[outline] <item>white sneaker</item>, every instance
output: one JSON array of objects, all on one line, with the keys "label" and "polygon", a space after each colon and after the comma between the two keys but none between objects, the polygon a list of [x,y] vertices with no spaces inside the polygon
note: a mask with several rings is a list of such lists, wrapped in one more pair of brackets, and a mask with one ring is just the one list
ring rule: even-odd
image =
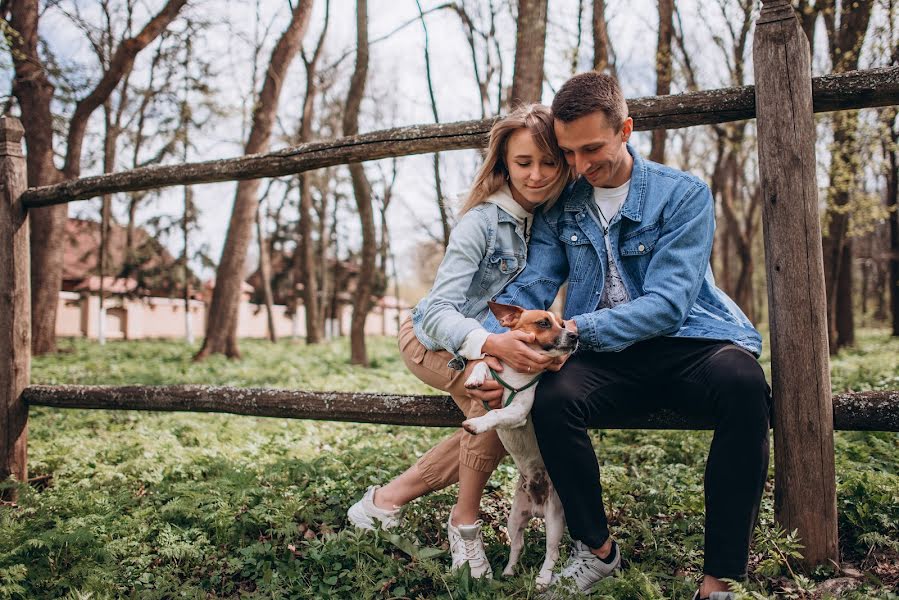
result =
[{"label": "white sneaker", "polygon": [[351,506],[347,512],[348,520],[358,528],[373,530],[379,525],[384,530],[397,526],[401,520],[401,508],[396,508],[391,510],[377,507],[374,502],[375,491],[381,486],[370,486],[361,499]]},{"label": "white sneaker", "polygon": [[543,597],[554,598],[563,593],[567,595],[576,593],[589,594],[596,585],[603,579],[611,575],[619,568],[621,558],[617,543],[613,541],[611,552],[613,558],[611,562],[607,563],[591,552],[588,546],[579,541],[575,540],[568,560],[560,574],[554,575],[549,588]]},{"label": "white sneaker", "polygon": [[482,522],[478,520],[474,524],[454,526],[452,522],[452,511],[447,524],[447,529],[452,559],[452,570],[458,569],[468,562],[471,576],[475,578],[485,577],[489,579],[493,576],[491,567],[487,559],[480,531]]}]

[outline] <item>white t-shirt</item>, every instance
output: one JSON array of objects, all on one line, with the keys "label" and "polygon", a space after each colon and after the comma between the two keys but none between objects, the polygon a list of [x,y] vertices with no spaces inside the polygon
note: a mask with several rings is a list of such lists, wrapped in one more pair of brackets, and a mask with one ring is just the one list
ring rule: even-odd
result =
[{"label": "white t-shirt", "polygon": [[598,219],[605,235],[604,236],[608,267],[606,271],[603,292],[597,308],[610,308],[629,301],[630,297],[620,275],[612,250],[608,234],[608,229],[611,221],[615,218],[626,199],[629,190],[630,179],[621,186],[614,188],[594,188],[594,198],[598,211]]}]

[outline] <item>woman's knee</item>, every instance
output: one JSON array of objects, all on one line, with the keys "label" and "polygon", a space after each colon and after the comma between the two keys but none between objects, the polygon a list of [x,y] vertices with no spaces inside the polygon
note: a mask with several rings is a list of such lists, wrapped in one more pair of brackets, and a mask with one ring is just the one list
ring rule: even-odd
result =
[{"label": "woman's knee", "polygon": [[495,431],[488,431],[483,433],[475,435],[463,433],[459,450],[459,463],[477,471],[491,473],[506,454],[506,450]]}]

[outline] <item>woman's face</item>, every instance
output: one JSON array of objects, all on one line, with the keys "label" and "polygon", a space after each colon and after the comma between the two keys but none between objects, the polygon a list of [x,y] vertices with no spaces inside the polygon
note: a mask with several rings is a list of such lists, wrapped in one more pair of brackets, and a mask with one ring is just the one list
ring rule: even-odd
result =
[{"label": "woman's face", "polygon": [[505,160],[509,173],[510,190],[514,199],[526,210],[531,212],[546,200],[549,189],[559,173],[561,166],[559,162],[555,157],[544,154],[538,147],[531,132],[525,128],[521,128],[512,134],[507,143]]}]

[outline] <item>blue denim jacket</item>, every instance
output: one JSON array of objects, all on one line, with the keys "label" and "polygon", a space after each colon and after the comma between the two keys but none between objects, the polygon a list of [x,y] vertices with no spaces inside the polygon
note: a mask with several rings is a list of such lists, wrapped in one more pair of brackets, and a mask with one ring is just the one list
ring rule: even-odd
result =
[{"label": "blue denim jacket", "polygon": [[468,211],[453,229],[446,252],[431,290],[412,311],[414,330],[419,341],[430,350],[447,350],[457,357],[450,363],[455,369],[464,366],[464,361],[458,353],[468,334],[479,328],[489,313],[487,302],[497,294],[516,276],[523,270],[526,261],[527,249],[523,227],[518,220],[495,204],[484,203]]},{"label": "blue denim jacket", "polygon": [[[596,309],[602,294],[607,261],[602,230],[588,214],[588,206],[594,202],[593,188],[583,177],[574,182],[550,210],[536,213],[530,243],[530,259],[526,269],[496,300],[531,308],[549,308],[563,282],[569,282],[563,316],[576,322],[582,346],[591,351],[619,351],[639,341],[660,336],[682,337],[730,341],[757,355],[761,352],[761,337],[737,305],[716,286],[709,262],[715,225],[714,203],[708,186],[696,176],[641,159],[630,145],[626,147],[634,159],[628,196],[609,228],[610,243],[631,301],[612,308]],[[493,333],[504,330],[491,314],[483,326]]]}]

